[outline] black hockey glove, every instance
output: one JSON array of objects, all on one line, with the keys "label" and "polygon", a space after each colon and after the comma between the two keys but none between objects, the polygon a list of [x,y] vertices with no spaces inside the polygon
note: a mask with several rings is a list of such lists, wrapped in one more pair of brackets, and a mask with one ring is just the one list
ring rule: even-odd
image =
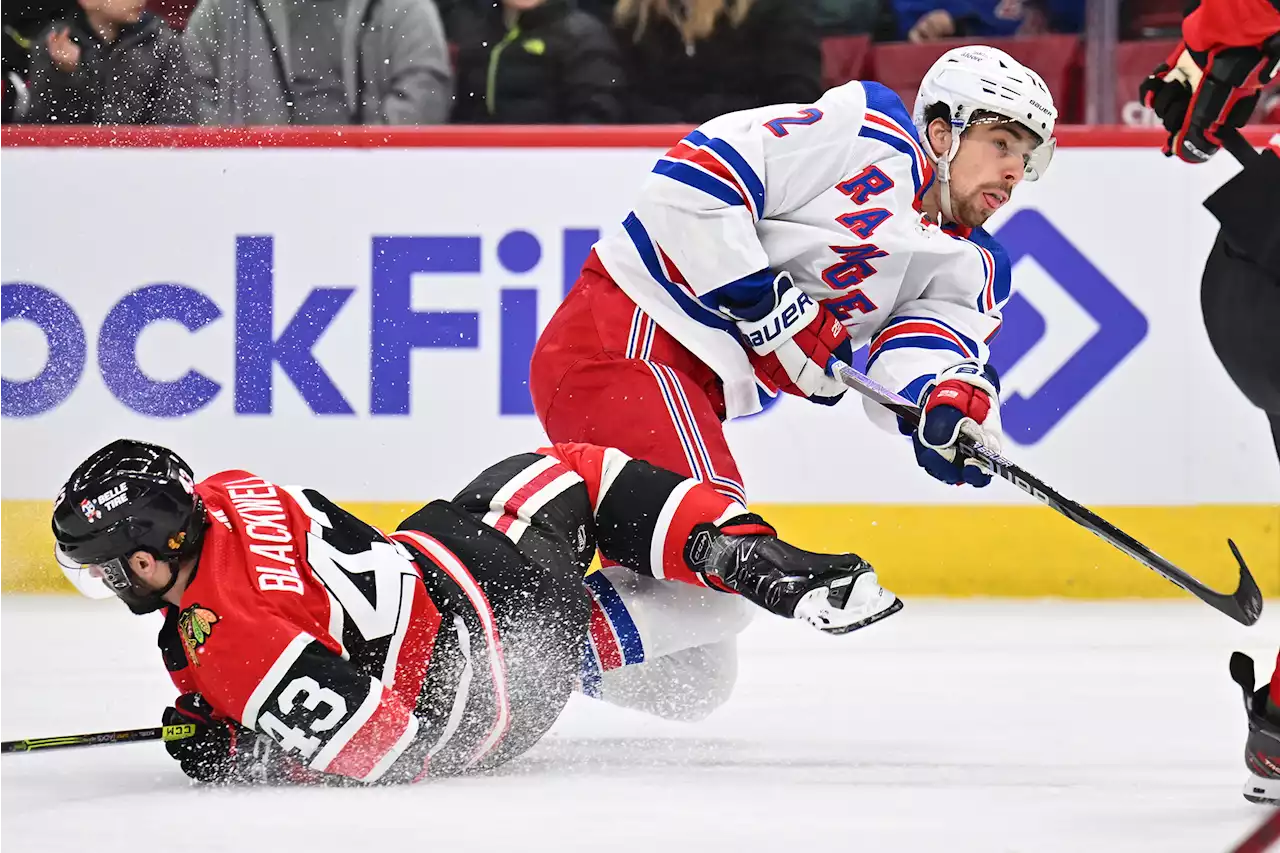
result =
[{"label": "black hockey glove", "polygon": [[1152,72],[1139,87],[1139,99],[1158,115],[1169,135],[1162,149],[1166,156],[1176,156],[1189,163],[1204,163],[1221,147],[1217,132],[1225,126],[1240,128],[1248,121],[1258,102],[1259,90],[1275,78],[1280,70],[1280,36],[1278,32],[1259,47],[1234,47],[1202,52],[1191,50],[1181,41],[1169,58]]},{"label": "black hockey glove", "polygon": [[283,754],[271,739],[249,730],[232,720],[215,717],[212,708],[198,692],[180,695],[173,707],[165,708],[162,718],[163,725],[196,724],[196,734],[182,739],[165,741],[166,748],[188,777],[201,782],[219,784],[282,782],[278,777]]}]

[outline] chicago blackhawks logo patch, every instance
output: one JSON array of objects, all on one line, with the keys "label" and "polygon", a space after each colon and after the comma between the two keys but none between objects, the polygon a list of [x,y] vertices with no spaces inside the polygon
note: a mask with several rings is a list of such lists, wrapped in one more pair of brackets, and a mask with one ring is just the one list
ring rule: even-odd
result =
[{"label": "chicago blackhawks logo patch", "polygon": [[189,662],[194,666],[200,666],[198,655],[210,636],[214,625],[219,621],[218,615],[209,609],[196,604],[182,611],[178,621],[178,631]]}]

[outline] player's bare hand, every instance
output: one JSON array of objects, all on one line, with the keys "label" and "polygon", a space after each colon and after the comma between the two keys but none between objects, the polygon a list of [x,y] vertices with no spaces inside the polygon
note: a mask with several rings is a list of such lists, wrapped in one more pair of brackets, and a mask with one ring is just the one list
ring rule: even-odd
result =
[{"label": "player's bare hand", "polygon": [[913,43],[921,43],[956,35],[956,25],[954,19],[948,11],[941,9],[936,9],[922,16],[911,29],[908,34],[908,40]]},{"label": "player's bare hand", "polygon": [[78,66],[82,49],[71,38],[68,26],[64,27],[49,34],[47,44],[52,62],[57,68],[65,73],[73,73]]}]

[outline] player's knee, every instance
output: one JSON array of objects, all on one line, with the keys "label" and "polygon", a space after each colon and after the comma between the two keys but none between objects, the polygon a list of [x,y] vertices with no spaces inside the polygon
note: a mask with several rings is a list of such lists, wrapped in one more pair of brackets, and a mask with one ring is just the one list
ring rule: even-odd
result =
[{"label": "player's knee", "polygon": [[659,712],[664,718],[686,722],[697,722],[705,719],[729,700],[734,690],[738,674],[736,642],[728,641],[687,649],[673,656],[669,693]]},{"label": "player's knee", "polygon": [[737,663],[736,657],[717,665],[717,669],[707,678],[695,695],[690,696],[688,702],[676,719],[688,722],[698,722],[704,720],[729,700],[735,688],[737,677]]}]

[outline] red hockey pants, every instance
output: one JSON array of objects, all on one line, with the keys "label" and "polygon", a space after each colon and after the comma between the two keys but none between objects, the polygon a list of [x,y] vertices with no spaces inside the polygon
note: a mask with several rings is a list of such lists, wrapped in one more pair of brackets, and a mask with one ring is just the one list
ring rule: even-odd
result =
[{"label": "red hockey pants", "polygon": [[720,383],[714,372],[661,328],[613,282],[593,251],[584,265],[579,279],[539,338],[532,358],[530,387],[535,410],[552,442],[580,442],[616,447],[631,456],[711,484],[719,492],[745,505],[746,498],[738,468],[723,435],[724,400]]}]

